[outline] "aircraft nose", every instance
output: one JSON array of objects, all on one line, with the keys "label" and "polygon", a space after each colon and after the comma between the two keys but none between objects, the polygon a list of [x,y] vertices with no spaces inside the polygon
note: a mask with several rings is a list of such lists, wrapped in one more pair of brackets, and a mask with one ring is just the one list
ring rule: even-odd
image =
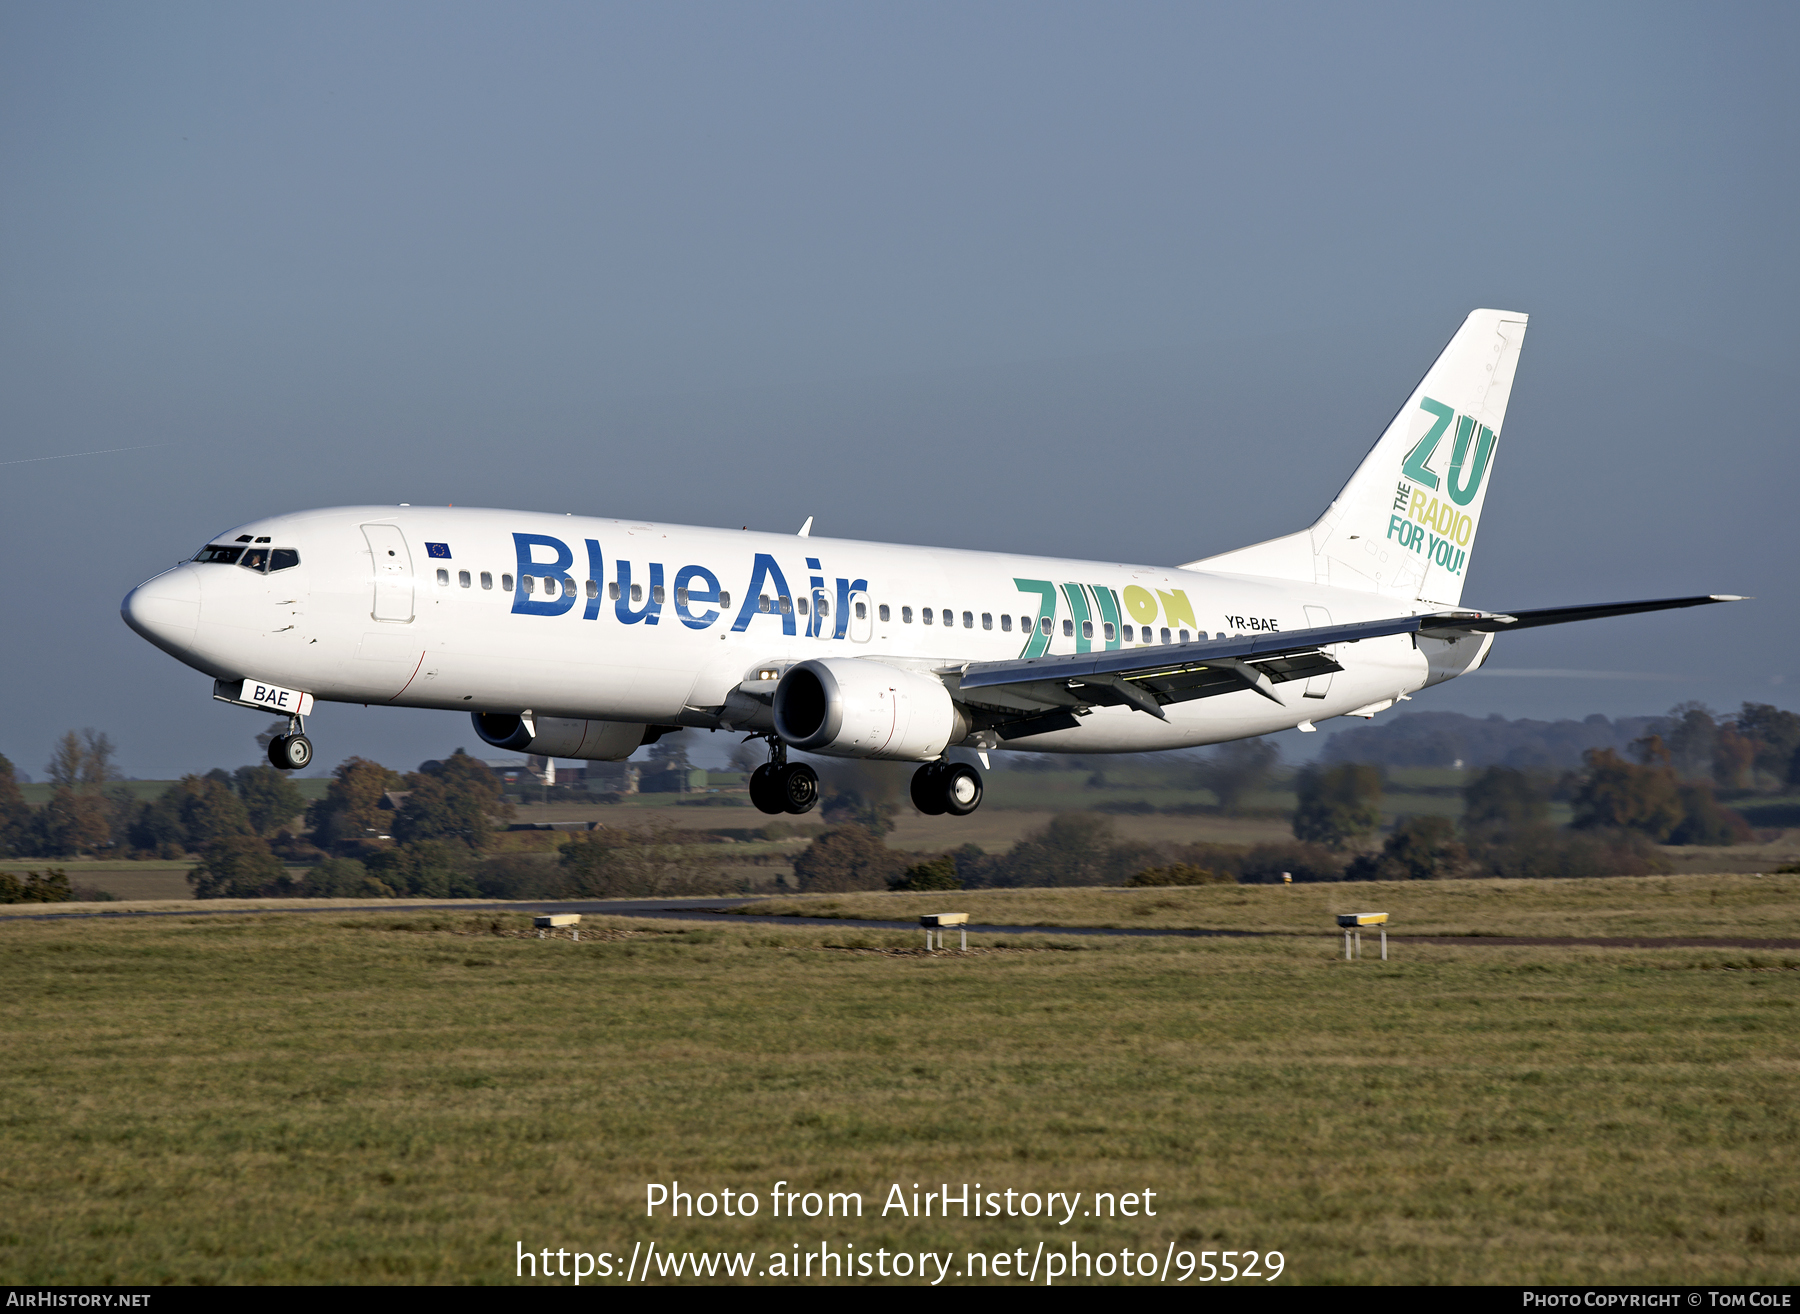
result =
[{"label": "aircraft nose", "polygon": [[147,581],[127,594],[121,605],[121,616],[133,630],[163,650],[178,656],[192,647],[200,618],[201,588],[198,573],[193,567],[183,565]]}]

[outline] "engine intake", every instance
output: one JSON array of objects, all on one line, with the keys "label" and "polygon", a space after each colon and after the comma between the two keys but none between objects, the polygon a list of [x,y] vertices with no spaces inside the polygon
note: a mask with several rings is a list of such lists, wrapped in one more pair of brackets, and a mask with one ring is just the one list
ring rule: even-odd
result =
[{"label": "engine intake", "polygon": [[527,714],[473,713],[471,717],[477,735],[490,746],[538,756],[610,761],[625,760],[642,745],[656,741],[669,727],[652,727],[644,724],[531,716]]},{"label": "engine intake", "polygon": [[941,681],[864,658],[829,658],[804,661],[786,671],[774,694],[773,707],[777,735],[792,748],[828,755],[891,760],[928,761],[967,735],[969,728]]}]

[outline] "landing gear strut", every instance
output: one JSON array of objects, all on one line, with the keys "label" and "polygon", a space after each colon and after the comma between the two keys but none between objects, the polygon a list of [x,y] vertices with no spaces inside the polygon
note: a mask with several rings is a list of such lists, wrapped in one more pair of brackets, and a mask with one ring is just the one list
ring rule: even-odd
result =
[{"label": "landing gear strut", "polygon": [[312,745],[304,732],[304,724],[302,718],[294,716],[289,719],[288,731],[272,740],[268,748],[268,754],[271,764],[280,770],[293,771],[301,770],[311,763],[313,755]]},{"label": "landing gear strut", "polygon": [[979,807],[984,792],[980,774],[968,764],[939,761],[925,764],[914,774],[911,784],[911,795],[915,806],[924,814],[964,816],[971,814]]},{"label": "landing gear strut", "polygon": [[750,774],[749,789],[752,804],[766,814],[803,814],[812,810],[819,798],[819,784],[816,772],[806,763],[787,763],[785,743],[770,736],[770,761]]}]

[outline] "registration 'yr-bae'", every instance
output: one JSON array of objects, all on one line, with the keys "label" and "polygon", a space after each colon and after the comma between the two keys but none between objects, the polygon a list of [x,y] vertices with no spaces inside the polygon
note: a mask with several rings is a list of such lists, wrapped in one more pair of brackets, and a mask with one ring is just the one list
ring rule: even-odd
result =
[{"label": "registration 'yr-bae'", "polygon": [[1208,744],[1376,712],[1482,664],[1498,632],[1732,599],[1717,595],[1497,613],[1462,608],[1462,594],[1526,326],[1525,314],[1479,309],[1468,317],[1330,506],[1309,529],[1175,568],[885,545],[795,536],[485,509],[361,506],[273,516],[218,534],[190,560],[134,588],[121,607],[133,630],[214,680],[217,699],[288,715],[288,731],[269,746],[275,765],[295,770],[312,759],[304,721],[317,700],[470,711],[478,735],[492,746],[556,758],[618,759],[680,726],[735,731],[767,739],[771,760],[751,777],[751,798],[764,812],[807,812],[817,799],[817,774],[786,751],[919,762],[911,794],[923,812],[965,815],[979,806],[983,782],[972,765],[945,759],[948,748],[1077,753],[1140,752]]}]

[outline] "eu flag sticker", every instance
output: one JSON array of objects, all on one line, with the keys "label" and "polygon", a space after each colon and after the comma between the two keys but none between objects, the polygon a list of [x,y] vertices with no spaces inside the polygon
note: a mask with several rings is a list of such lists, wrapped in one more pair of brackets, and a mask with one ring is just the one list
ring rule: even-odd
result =
[{"label": "eu flag sticker", "polygon": [[425,544],[429,558],[451,559],[451,552],[449,546],[445,543],[436,543],[429,542]]}]

